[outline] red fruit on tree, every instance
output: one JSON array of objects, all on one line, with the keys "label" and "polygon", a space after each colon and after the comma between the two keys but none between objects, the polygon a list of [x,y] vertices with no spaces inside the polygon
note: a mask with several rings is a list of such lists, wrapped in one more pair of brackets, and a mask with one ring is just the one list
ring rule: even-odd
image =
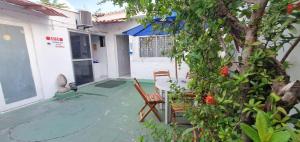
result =
[{"label": "red fruit on tree", "polygon": [[208,104],[215,104],[215,100],[213,96],[211,95],[207,95],[205,98],[205,103]]},{"label": "red fruit on tree", "polygon": [[294,8],[293,4],[288,4],[287,7],[287,13],[290,14],[292,13]]},{"label": "red fruit on tree", "polygon": [[220,75],[224,77],[228,76],[229,74],[229,70],[228,66],[225,66],[221,68],[220,71]]}]

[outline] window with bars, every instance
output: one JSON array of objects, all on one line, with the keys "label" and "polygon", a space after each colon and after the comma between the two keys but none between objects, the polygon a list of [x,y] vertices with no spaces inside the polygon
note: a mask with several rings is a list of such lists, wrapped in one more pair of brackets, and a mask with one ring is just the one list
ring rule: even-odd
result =
[{"label": "window with bars", "polygon": [[172,36],[151,36],[149,37],[140,37],[140,57],[168,57],[170,52],[173,45],[173,41],[171,37]]}]

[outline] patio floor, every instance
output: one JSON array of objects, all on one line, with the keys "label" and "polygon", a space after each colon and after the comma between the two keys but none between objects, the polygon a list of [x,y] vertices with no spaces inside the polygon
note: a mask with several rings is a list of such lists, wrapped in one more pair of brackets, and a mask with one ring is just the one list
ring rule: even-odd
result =
[{"label": "patio floor", "polygon": [[[97,87],[97,83],[82,87],[78,90],[79,94],[76,98],[72,95],[63,99],[57,100],[53,99],[42,102],[23,108],[11,112],[0,114],[0,141],[3,142],[59,142],[125,142],[136,141],[139,136],[145,134],[145,129],[142,123],[138,123],[138,117],[137,113],[143,104],[143,101],[134,88],[130,80],[125,80],[124,84],[117,84],[116,87],[108,88]],[[153,91],[153,83],[141,83],[147,92]],[[149,119],[154,116],[152,113]]]}]

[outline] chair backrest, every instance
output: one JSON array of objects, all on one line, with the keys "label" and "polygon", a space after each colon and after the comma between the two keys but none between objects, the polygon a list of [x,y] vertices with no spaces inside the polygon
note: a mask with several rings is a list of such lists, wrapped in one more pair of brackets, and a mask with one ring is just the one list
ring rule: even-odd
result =
[{"label": "chair backrest", "polygon": [[136,89],[144,100],[146,103],[148,101],[146,95],[147,95],[143,89],[142,88],[140,84],[137,80],[138,79],[134,78],[134,85]]},{"label": "chair backrest", "polygon": [[137,85],[141,86],[139,81],[135,78],[133,78],[134,85],[135,84],[139,84]]},{"label": "chair backrest", "polygon": [[194,100],[196,96],[194,92],[185,92],[183,97],[185,98],[183,99],[190,100]]},{"label": "chair backrest", "polygon": [[171,79],[170,74],[170,72],[168,71],[155,71],[157,72],[153,72],[154,80],[155,81],[156,81],[158,77],[163,77],[164,76],[169,78],[170,79]]}]

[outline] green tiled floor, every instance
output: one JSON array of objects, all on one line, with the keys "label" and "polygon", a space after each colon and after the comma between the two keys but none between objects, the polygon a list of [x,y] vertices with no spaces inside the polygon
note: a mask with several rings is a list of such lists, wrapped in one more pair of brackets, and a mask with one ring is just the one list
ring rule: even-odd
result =
[{"label": "green tiled floor", "polygon": [[[95,87],[95,84],[82,87],[78,91],[80,95],[77,97],[72,97],[62,100],[50,100],[32,105],[30,106],[0,115],[0,142],[43,142],[47,141],[52,142],[125,142],[136,141],[139,136],[145,133],[145,129],[143,125],[137,121],[138,117],[137,113],[143,104],[143,101],[134,88],[131,81],[127,80],[126,83],[114,88],[105,88]],[[147,92],[153,92],[153,83],[141,83]]]}]

